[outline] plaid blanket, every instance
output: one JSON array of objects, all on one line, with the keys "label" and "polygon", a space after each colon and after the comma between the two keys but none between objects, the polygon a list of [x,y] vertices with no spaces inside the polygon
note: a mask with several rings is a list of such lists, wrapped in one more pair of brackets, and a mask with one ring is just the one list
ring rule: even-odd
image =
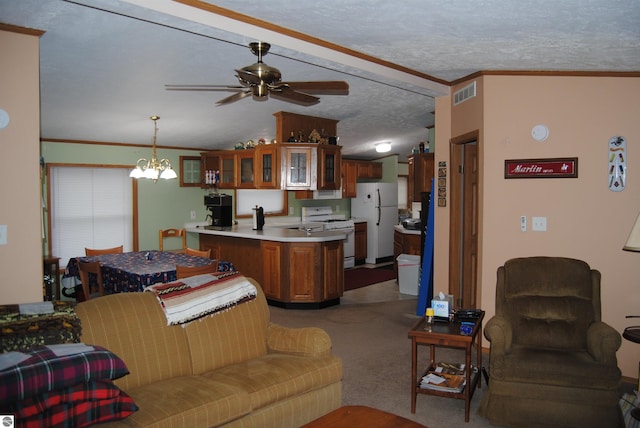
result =
[{"label": "plaid blanket", "polygon": [[[5,404],[14,402],[46,392],[94,380],[112,380],[125,376],[129,372],[124,362],[109,350],[98,346],[92,346],[89,350],[67,355],[59,350],[66,345],[58,345],[54,351],[47,346],[41,346],[33,348],[25,353],[28,357],[22,361],[5,369],[0,371],[0,408]],[[68,346],[77,348],[78,344],[69,344]]]},{"label": "plaid blanket", "polygon": [[156,284],[148,287],[144,290],[155,293],[165,313],[167,320],[167,325],[177,325],[182,324],[229,309],[241,303],[255,299],[257,291],[254,285],[238,272],[230,272],[216,275],[209,274],[199,275],[164,284]]}]

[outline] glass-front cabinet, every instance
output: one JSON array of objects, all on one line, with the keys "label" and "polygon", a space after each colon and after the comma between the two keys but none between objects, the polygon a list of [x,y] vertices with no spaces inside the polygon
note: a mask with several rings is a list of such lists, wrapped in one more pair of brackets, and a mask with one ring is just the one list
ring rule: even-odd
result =
[{"label": "glass-front cabinet", "polygon": [[317,147],[318,155],[318,181],[317,186],[318,190],[337,190],[341,188],[341,146],[321,144]]},{"label": "glass-front cabinet", "polygon": [[254,154],[254,150],[248,150],[244,151],[236,151],[236,162],[238,174],[236,185],[237,188],[254,188]]},{"label": "glass-front cabinet", "polygon": [[265,189],[275,189],[280,187],[279,177],[280,175],[280,169],[278,152],[279,146],[274,144],[268,145],[260,145],[255,148],[255,164],[256,168],[255,181],[255,187]]},{"label": "glass-front cabinet", "polygon": [[311,180],[312,150],[310,147],[304,147],[296,146],[294,147],[283,147],[283,178],[285,181],[285,188],[290,190],[303,189],[309,189],[312,184]]},{"label": "glass-front cabinet", "polygon": [[234,153],[224,153],[220,155],[220,182],[218,185],[219,188],[235,188],[235,157]]}]

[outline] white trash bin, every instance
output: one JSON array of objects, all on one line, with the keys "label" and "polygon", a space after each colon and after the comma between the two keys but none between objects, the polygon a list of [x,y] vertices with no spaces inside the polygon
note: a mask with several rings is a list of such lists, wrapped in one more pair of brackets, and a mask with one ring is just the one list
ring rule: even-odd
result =
[{"label": "white trash bin", "polygon": [[401,254],[397,257],[398,269],[398,280],[400,293],[411,295],[418,295],[419,282],[418,282],[420,267],[420,256],[417,255]]}]

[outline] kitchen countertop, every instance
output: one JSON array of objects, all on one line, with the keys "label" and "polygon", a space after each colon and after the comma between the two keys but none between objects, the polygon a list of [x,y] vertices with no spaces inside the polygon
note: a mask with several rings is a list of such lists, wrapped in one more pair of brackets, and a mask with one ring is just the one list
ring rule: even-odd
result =
[{"label": "kitchen countertop", "polygon": [[394,227],[396,231],[400,232],[399,233],[415,235],[420,235],[422,231],[418,230],[410,230],[406,229],[401,225],[395,225]]},{"label": "kitchen countertop", "polygon": [[203,234],[252,239],[282,242],[325,242],[346,239],[346,234],[338,230],[328,231],[320,231],[308,233],[297,228],[302,225],[299,223],[295,225],[286,226],[288,225],[269,226],[265,225],[263,231],[253,230],[251,225],[243,224],[238,224],[224,230],[205,229],[204,226],[197,226],[185,228],[187,232]]}]

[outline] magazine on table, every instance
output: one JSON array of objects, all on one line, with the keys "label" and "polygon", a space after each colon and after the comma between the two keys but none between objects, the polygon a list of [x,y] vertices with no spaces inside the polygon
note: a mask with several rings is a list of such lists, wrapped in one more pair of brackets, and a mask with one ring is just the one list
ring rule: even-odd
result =
[{"label": "magazine on table", "polygon": [[457,364],[442,362],[435,364],[422,378],[420,382],[420,387],[426,389],[448,392],[454,392],[458,393],[462,391],[466,385],[465,364]]}]

